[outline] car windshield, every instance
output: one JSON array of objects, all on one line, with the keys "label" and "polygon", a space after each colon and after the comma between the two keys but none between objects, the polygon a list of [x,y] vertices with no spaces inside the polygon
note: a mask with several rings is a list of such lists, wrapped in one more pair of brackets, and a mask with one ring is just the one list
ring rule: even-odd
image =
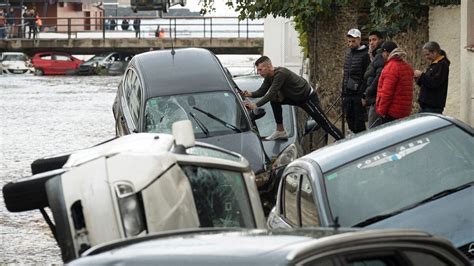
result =
[{"label": "car windshield", "polygon": [[[155,97],[147,100],[145,107],[145,128],[146,132],[161,133],[171,133],[171,127],[174,122],[182,120],[189,120],[193,123],[193,128],[196,138],[201,138],[235,133],[241,131],[248,131],[250,127],[248,123],[242,108],[234,94],[229,92],[217,91],[212,92],[187,94]],[[213,118],[206,114],[210,114],[216,118]]]},{"label": "car windshield", "polygon": [[2,60],[5,61],[26,61],[27,59],[25,55],[21,54],[8,54],[4,55]]},{"label": "car windshield", "polygon": [[106,58],[108,54],[98,54],[100,55],[96,55],[91,58],[88,60],[86,61],[90,62],[95,61],[100,61]]},{"label": "car windshield", "polygon": [[326,188],[331,212],[333,217],[339,217],[340,226],[353,226],[373,217],[391,213],[420,202],[440,192],[458,187],[474,181],[474,138],[462,130],[454,126],[450,126],[403,142],[354,161],[323,175]]},{"label": "car windshield", "polygon": [[195,202],[200,223],[200,227],[238,227],[255,228],[255,223],[253,217],[248,195],[243,177],[240,172],[194,166],[184,166],[182,167],[190,182]]}]

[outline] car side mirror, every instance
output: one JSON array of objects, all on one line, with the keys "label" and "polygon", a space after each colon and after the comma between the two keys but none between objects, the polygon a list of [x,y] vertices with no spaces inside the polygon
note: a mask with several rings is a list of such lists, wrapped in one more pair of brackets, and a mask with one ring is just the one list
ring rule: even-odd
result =
[{"label": "car side mirror", "polygon": [[257,109],[250,110],[249,113],[251,120],[257,120],[265,116],[266,112],[264,108],[255,108]]},{"label": "car side mirror", "polygon": [[305,125],[304,129],[304,133],[303,136],[304,136],[320,128],[320,125],[314,120],[308,120]]}]

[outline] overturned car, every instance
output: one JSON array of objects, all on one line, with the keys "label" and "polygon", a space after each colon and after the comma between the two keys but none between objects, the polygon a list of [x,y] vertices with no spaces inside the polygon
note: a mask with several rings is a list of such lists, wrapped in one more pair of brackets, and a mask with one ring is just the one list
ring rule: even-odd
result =
[{"label": "overturned car", "polygon": [[[17,212],[40,209],[51,229],[61,250],[63,260],[67,262],[77,257],[91,247],[105,242],[174,229],[220,227],[265,228],[265,221],[255,182],[255,177],[246,160],[238,154],[204,143],[195,143],[190,121],[181,121],[173,124],[173,135],[144,133],[131,135],[111,140],[105,143],[64,156],[42,159],[43,166],[53,162],[65,161],[64,165],[58,169],[50,170],[8,184],[3,187],[3,193],[7,209],[12,212]],[[54,224],[44,210],[45,206],[50,208],[54,218]],[[50,165],[44,168],[55,168]]]}]

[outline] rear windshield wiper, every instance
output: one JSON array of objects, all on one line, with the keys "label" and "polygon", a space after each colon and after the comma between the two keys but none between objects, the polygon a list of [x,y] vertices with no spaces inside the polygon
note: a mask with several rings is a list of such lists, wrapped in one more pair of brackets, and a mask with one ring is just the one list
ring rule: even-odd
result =
[{"label": "rear windshield wiper", "polygon": [[207,138],[209,135],[209,131],[207,127],[193,114],[195,113],[189,112],[190,116],[194,119],[196,123],[202,131],[206,136]]},{"label": "rear windshield wiper", "polygon": [[192,108],[206,115],[216,121],[220,123],[226,127],[233,130],[234,131],[238,133],[241,133],[242,131],[240,129],[233,125],[226,122],[210,113],[203,110],[197,107],[193,106]]},{"label": "rear windshield wiper", "polygon": [[384,219],[391,217],[408,210],[424,204],[454,193],[467,188],[473,185],[474,183],[474,182],[469,182],[469,183],[453,188],[442,191],[435,194],[425,199],[396,211],[386,214],[378,215],[367,219],[354,225],[354,227],[363,227]]}]

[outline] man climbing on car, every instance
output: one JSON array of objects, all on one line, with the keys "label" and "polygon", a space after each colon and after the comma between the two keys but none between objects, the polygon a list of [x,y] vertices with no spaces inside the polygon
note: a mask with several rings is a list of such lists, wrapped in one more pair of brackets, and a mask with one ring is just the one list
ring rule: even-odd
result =
[{"label": "man climbing on car", "polygon": [[276,124],[276,131],[264,140],[288,139],[288,135],[283,126],[282,105],[292,105],[301,107],[329,134],[337,140],[342,139],[343,135],[341,131],[330,122],[324,113],[320,106],[318,97],[315,91],[306,80],[285,67],[273,67],[271,60],[266,56],[262,56],[254,63],[257,69],[257,73],[263,77],[264,81],[262,85],[257,91],[251,92],[247,90],[240,92],[242,96],[254,98],[263,97],[255,103],[249,102],[245,102],[245,106],[250,109],[254,109],[261,106],[270,101]]}]

